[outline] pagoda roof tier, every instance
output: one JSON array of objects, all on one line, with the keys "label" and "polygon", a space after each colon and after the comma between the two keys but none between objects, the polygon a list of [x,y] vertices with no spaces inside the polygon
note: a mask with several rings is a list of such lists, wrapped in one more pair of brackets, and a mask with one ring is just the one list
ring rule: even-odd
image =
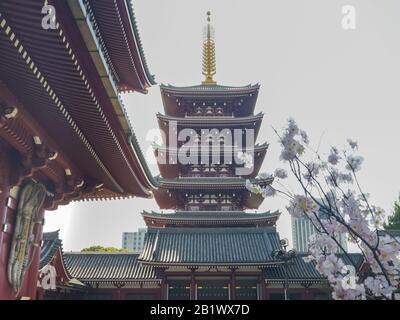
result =
[{"label": "pagoda roof tier", "polygon": [[[176,163],[170,163],[169,159],[170,155],[178,156],[178,149],[170,147],[156,147],[155,150],[155,155],[164,153],[167,160],[165,164],[158,163],[159,170],[162,177],[169,179],[173,179],[179,177],[181,165]],[[242,176],[248,178],[253,178],[257,176],[262,164],[269,146],[267,143],[265,143],[260,145],[259,144],[255,145],[253,149],[254,153],[254,168],[251,174]],[[222,160],[227,155],[231,155],[233,161],[234,148],[236,147],[232,146],[228,148],[221,146],[221,148],[212,148],[205,151],[211,157],[215,155],[220,154]],[[194,149],[193,152],[194,155],[198,154],[199,158],[203,154],[201,150]]]},{"label": "pagoda roof tier", "polygon": [[[264,114],[260,112],[256,115],[252,115],[244,117],[222,116],[194,116],[176,117],[160,114],[162,113],[157,113],[157,117],[159,121],[176,121],[178,126],[183,126],[187,127],[189,126],[193,126],[197,127],[207,125],[206,128],[216,126],[216,127],[237,126],[244,126],[249,125],[249,127],[254,127],[254,122],[261,122]],[[253,126],[250,125],[253,123]]]},{"label": "pagoda roof tier", "polygon": [[143,49],[134,13],[133,5],[131,0],[118,0],[114,1],[104,0],[83,0],[83,6],[77,1],[69,1],[72,10],[75,14],[75,18],[83,19],[85,18],[91,21],[99,43],[104,53],[104,56],[112,74],[120,91],[137,91],[145,93],[150,86],[155,84],[154,77],[149,71]]},{"label": "pagoda roof tier", "polygon": [[144,211],[142,215],[147,226],[150,227],[165,227],[182,226],[197,227],[202,226],[215,227],[228,226],[232,227],[249,226],[275,226],[275,224],[280,215],[280,212],[247,213],[243,211],[179,211],[171,213],[148,212]]},{"label": "pagoda roof tier", "polygon": [[[222,189],[227,188],[231,189],[246,190],[246,179],[238,177],[181,177],[174,179],[165,179],[158,176],[158,180],[160,184],[160,188],[181,189],[193,189],[197,190],[206,189]],[[273,181],[273,177],[262,179],[250,179],[250,182],[264,186],[271,184]]]},{"label": "pagoda roof tier", "polygon": [[[235,104],[237,115],[242,116],[246,116],[252,114],[254,111],[260,86],[259,84],[236,87],[232,86],[212,85],[199,85],[183,87],[179,87],[175,86],[162,84],[160,87],[164,109],[166,114],[173,116],[185,115],[184,110],[185,105],[196,103],[211,102],[221,102],[221,104]],[[235,101],[239,98],[239,101]]]},{"label": "pagoda roof tier", "polygon": [[263,117],[263,113],[258,114],[245,117],[216,116],[204,117],[206,116],[196,117],[198,116],[178,117],[172,117],[167,115],[163,115],[158,112],[157,117],[160,129],[165,132],[165,136],[168,143],[169,125],[170,122],[176,122],[178,129],[206,129],[210,130],[215,129],[230,129],[244,129],[242,130],[250,129],[254,129],[254,140],[256,140],[259,132]]},{"label": "pagoda roof tier", "polygon": [[[208,149],[204,152],[206,152],[211,155],[218,154],[232,154],[235,150],[236,146],[222,146],[219,148],[214,148]],[[174,147],[168,146],[170,147],[162,146],[156,146],[155,151],[168,153],[169,154],[178,154],[179,150],[179,149]],[[253,149],[255,154],[256,153],[263,152],[267,150],[270,144],[266,143],[262,143],[264,144],[256,144]],[[200,153],[201,150],[194,150],[194,154]]]},{"label": "pagoda roof tier", "polygon": [[[89,18],[79,19],[79,10],[86,10],[82,2],[74,1],[53,1],[57,11],[57,20],[56,29],[45,30],[41,26],[43,1],[4,0],[0,2],[0,72],[2,79],[0,83],[0,102],[17,110],[16,117],[1,117],[0,136],[21,154],[21,158],[34,159],[32,164],[20,171],[45,183],[55,200],[47,209],[55,209],[58,203],[68,203],[71,196],[78,200],[87,198],[90,190],[102,188],[120,196],[136,196],[147,197],[152,196],[150,190],[156,186],[136,139],[119,96],[118,85],[112,74],[104,52],[94,31],[94,23]],[[39,154],[44,157],[36,169],[36,158]],[[46,157],[46,151],[51,151],[51,156]],[[128,57],[130,52],[122,51]]]},{"label": "pagoda roof tier", "polygon": [[214,84],[204,84],[189,86],[176,86],[169,84],[161,84],[160,87],[163,92],[188,94],[192,94],[197,95],[197,94],[206,95],[213,95],[211,96],[219,95],[240,94],[253,93],[258,92],[259,88],[260,88],[260,84],[250,84],[243,86],[230,86]]},{"label": "pagoda roof tier", "polygon": [[[246,187],[246,179],[234,177],[211,177],[207,178],[201,177],[191,178],[181,177],[174,179],[168,179],[158,178],[160,186],[157,190],[154,190],[154,196],[158,204],[161,209],[179,209],[181,205],[180,200],[184,194],[190,191],[202,192],[219,193],[222,191],[226,192],[237,193],[237,197],[241,199],[242,206],[246,209],[257,209],[265,198],[260,194],[252,194]],[[272,184],[273,178],[268,178],[266,179],[250,179],[251,183],[256,183],[262,186]]]},{"label": "pagoda roof tier", "polygon": [[272,252],[280,247],[279,238],[275,228],[271,227],[265,228],[201,228],[197,229],[193,228],[148,228],[144,241],[144,249],[139,259],[144,265],[167,266],[242,266],[253,266],[276,265],[281,263],[272,258]]}]

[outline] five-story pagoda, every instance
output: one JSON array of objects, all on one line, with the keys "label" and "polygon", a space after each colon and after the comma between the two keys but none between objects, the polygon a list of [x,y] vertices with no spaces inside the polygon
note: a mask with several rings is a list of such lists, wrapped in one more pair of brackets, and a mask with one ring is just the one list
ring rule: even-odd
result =
[{"label": "five-story pagoda", "polygon": [[153,193],[160,209],[173,209],[173,213],[142,212],[143,217],[149,229],[145,239],[145,248],[140,258],[142,265],[154,265],[162,281],[162,299],[263,299],[265,295],[265,277],[267,269],[280,263],[272,259],[272,252],[280,246],[275,226],[279,212],[249,213],[245,209],[257,209],[263,200],[262,196],[248,191],[246,181],[264,187],[272,183],[272,177],[257,177],[268,148],[268,144],[255,145],[263,114],[253,114],[260,85],[236,87],[218,85],[214,79],[216,67],[214,35],[209,11],[204,32],[203,53],[203,69],[204,81],[199,85],[184,87],[160,85],[165,114],[156,114],[165,144],[155,149],[161,175],[159,189]]}]

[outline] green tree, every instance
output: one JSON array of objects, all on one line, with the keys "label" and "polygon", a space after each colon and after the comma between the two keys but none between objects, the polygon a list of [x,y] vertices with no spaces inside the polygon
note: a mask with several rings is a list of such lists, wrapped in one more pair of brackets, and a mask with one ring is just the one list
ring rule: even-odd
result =
[{"label": "green tree", "polygon": [[388,223],[383,227],[387,230],[396,230],[394,229],[400,230],[400,195],[399,198],[394,204],[393,214],[388,218]]},{"label": "green tree", "polygon": [[92,246],[85,248],[81,249],[81,252],[103,252],[107,253],[120,252],[127,252],[127,250],[113,247],[105,247],[98,245],[94,246]]}]

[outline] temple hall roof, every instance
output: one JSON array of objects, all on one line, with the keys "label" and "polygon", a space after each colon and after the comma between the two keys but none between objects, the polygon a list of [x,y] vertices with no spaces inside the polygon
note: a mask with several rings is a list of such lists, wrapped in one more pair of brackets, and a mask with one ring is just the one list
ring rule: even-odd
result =
[{"label": "temple hall roof", "polygon": [[[303,258],[309,255],[306,253],[302,253],[296,255],[292,260],[288,262],[287,269],[287,275],[291,282],[305,282],[309,281],[314,282],[327,282],[327,279],[317,271],[315,267],[315,263],[311,262],[305,262]],[[266,282],[281,282],[285,280],[285,270],[283,265],[280,265],[273,268],[266,268]],[[363,263],[363,255],[356,253],[350,253],[349,255],[351,259],[356,266],[358,271]],[[338,254],[338,258],[339,256],[347,266],[352,264],[350,260],[346,255],[342,254]]]},{"label": "temple hall roof", "polygon": [[142,266],[138,260],[138,254],[132,253],[109,253],[87,252],[70,252],[68,253],[64,253],[64,256],[66,267],[72,276],[84,282],[97,281],[116,281],[120,280],[129,281],[146,281],[157,280],[156,274],[154,268],[151,266]]},{"label": "temple hall roof", "polygon": [[134,12],[133,4],[131,0],[118,0],[114,1],[104,0],[83,0],[86,7],[86,12],[92,23],[106,60],[115,79],[121,91],[131,90],[135,90],[146,93],[148,87],[155,84],[154,77],[149,71],[144,52]]}]

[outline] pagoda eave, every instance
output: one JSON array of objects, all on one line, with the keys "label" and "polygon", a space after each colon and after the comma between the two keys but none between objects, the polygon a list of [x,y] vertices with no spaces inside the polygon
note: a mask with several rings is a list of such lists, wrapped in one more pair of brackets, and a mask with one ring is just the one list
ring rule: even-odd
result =
[{"label": "pagoda eave", "polygon": [[[221,189],[221,188],[246,190],[246,179],[242,178],[229,177],[223,178],[217,177],[213,177],[207,178],[201,177],[191,178],[181,177],[176,179],[169,179],[157,178],[160,184],[160,188],[180,189],[184,190],[188,188],[199,189],[205,188],[208,189]],[[270,177],[271,178],[259,179],[250,179],[251,182],[263,186],[269,185],[273,182],[274,178]]]},{"label": "pagoda eave", "polygon": [[[156,157],[164,158],[166,161],[157,161],[158,166],[161,176],[167,179],[173,179],[178,177],[180,173],[180,164],[171,162],[170,159],[178,159],[179,153],[179,149],[170,147],[169,148],[163,147],[155,147],[154,152]],[[191,151],[191,155],[195,157],[199,157],[198,162],[200,165],[201,161],[201,156],[205,155],[211,159],[217,155],[220,155],[221,163],[230,157],[233,161],[235,154],[235,147],[231,146],[227,148],[227,146],[221,146],[220,148],[203,151],[203,150],[197,148]],[[241,176],[247,178],[254,178],[258,175],[269,146],[268,144],[263,144],[261,145],[255,145],[252,151],[254,152],[254,170],[249,174]]]},{"label": "pagoda eave", "polygon": [[[172,180],[160,180],[160,187],[156,190],[154,190],[154,196],[157,203],[161,209],[175,209],[179,208],[179,203],[187,192],[221,192],[242,193],[242,205],[247,209],[258,209],[264,200],[264,197],[260,194],[251,193],[246,187],[245,183],[246,179],[236,179],[236,182],[226,183],[208,182],[196,183],[185,180],[185,177]],[[258,183],[264,186],[272,183],[273,179],[271,178]]]},{"label": "pagoda eave", "polygon": [[202,211],[196,212],[192,211],[184,212],[179,211],[174,213],[166,213],[142,212],[142,216],[145,222],[148,227],[175,227],[179,226],[186,227],[190,226],[193,227],[243,227],[256,226],[261,227],[274,226],[280,215],[280,212],[255,214],[238,212],[206,212]]},{"label": "pagoda eave", "polygon": [[199,116],[175,117],[158,113],[157,118],[159,122],[176,122],[178,126],[183,126],[188,127],[192,126],[197,127],[207,125],[207,127],[213,126],[220,127],[226,127],[228,123],[231,126],[239,126],[252,127],[256,123],[260,124],[264,115],[261,113],[254,115],[245,117],[241,117],[221,116],[222,117],[214,116],[215,117]]},{"label": "pagoda eave", "polygon": [[[263,114],[261,113],[255,116],[239,118],[225,118],[203,117],[200,119],[196,119],[196,117],[184,118],[164,116],[160,114],[157,114],[159,128],[163,131],[164,135],[163,134],[164,143],[168,145],[170,144],[170,131],[174,132],[175,127],[173,126],[176,125],[177,134],[182,129],[205,130],[212,130],[216,129],[223,133],[225,129],[231,131],[236,130],[242,130],[244,133],[248,130],[254,130],[254,142],[257,139],[262,122]],[[172,127],[169,126],[172,122]]]},{"label": "pagoda eave", "polygon": [[253,113],[256,103],[260,85],[252,85],[241,87],[232,87],[203,85],[188,87],[176,87],[162,84],[160,87],[163,104],[165,113],[171,116],[183,116],[184,114],[181,109],[184,104],[195,103],[201,104],[201,100],[206,101],[207,99],[220,100],[222,104],[237,99],[243,100],[238,109],[238,115],[247,116]]},{"label": "pagoda eave", "polygon": [[260,84],[251,84],[244,86],[233,86],[211,85],[206,85],[206,84],[190,86],[175,86],[168,84],[160,84],[161,95],[171,94],[179,96],[184,96],[186,95],[195,97],[204,95],[209,96],[213,98],[221,96],[238,95],[251,94],[258,93],[260,88]]}]

